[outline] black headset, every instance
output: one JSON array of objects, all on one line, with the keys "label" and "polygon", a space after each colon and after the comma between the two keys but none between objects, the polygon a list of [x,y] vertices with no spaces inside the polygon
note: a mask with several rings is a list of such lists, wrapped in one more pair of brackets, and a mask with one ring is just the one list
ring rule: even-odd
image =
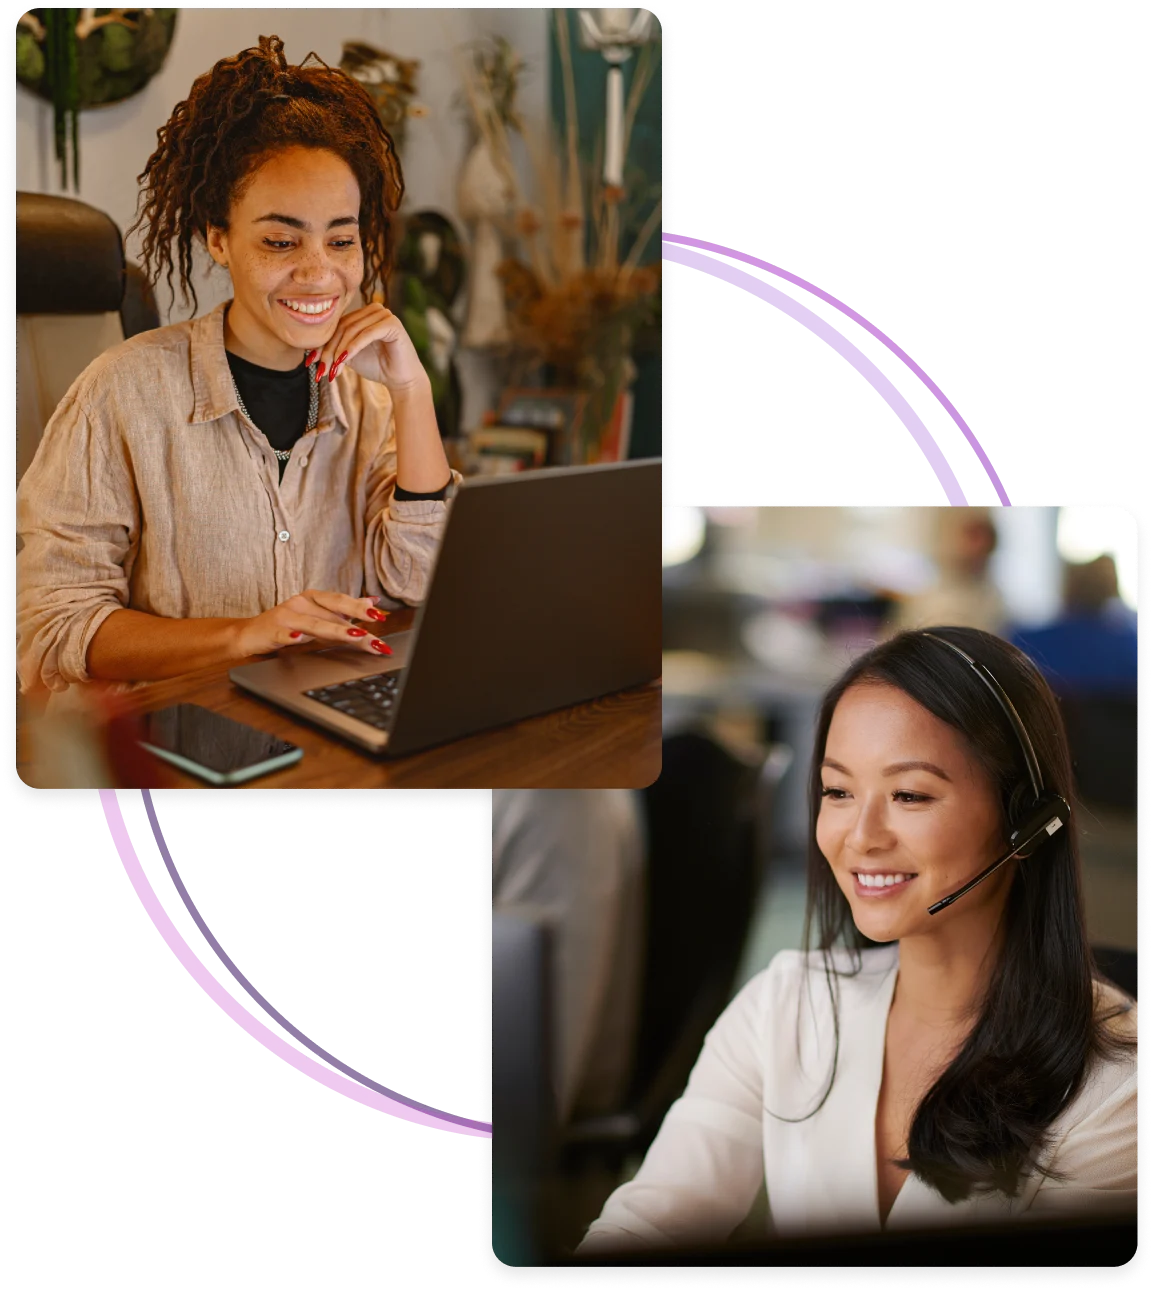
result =
[{"label": "black headset", "polygon": [[1038,759],[1025,727],[1010,698],[989,670],[956,645],[927,631],[924,636],[950,649],[972,669],[990,692],[1008,719],[1022,752],[1031,785],[1032,802],[1013,824],[1009,839],[1010,850],[959,889],[928,907],[929,915],[937,914],[967,893],[1011,859],[1029,857],[1070,821],[1071,807],[1063,797],[1044,788]]}]

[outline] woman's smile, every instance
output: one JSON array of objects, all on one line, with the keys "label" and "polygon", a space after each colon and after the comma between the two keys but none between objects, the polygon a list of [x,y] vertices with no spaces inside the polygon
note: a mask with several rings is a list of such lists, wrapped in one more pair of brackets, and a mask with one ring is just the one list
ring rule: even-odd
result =
[{"label": "woman's smile", "polygon": [[315,326],[329,321],[335,312],[340,300],[339,295],[313,297],[303,296],[280,297],[277,302],[291,316],[294,323],[306,326]]},{"label": "woman's smile", "polygon": [[863,898],[874,899],[896,895],[909,889],[916,878],[916,874],[896,871],[871,871],[854,869],[852,872],[855,882],[855,894]]}]

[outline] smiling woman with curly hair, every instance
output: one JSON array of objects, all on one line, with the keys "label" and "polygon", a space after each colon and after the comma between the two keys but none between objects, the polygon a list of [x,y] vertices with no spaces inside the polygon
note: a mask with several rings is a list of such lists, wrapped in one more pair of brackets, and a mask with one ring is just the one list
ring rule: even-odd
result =
[{"label": "smiling woman with curly hair", "polygon": [[194,301],[193,248],[199,243],[231,278],[232,298],[203,317],[139,335],[103,354],[79,377],[56,410],[18,495],[19,669],[24,688],[62,691],[75,682],[155,680],[313,639],[386,654],[389,649],[360,623],[383,619],[381,595],[416,604],[423,597],[454,480],[443,452],[427,377],[401,324],[371,293],[383,286],[391,255],[389,219],[404,191],[396,150],[361,85],[311,56],[290,66],[278,37],[262,37],[258,46],[216,63],[174,109],[143,172],[139,218],[146,272]]}]

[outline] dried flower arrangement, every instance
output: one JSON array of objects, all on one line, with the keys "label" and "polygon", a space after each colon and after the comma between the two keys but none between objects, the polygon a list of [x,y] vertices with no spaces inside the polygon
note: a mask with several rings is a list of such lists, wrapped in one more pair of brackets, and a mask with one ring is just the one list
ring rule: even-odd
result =
[{"label": "dried flower arrangement", "polygon": [[[629,193],[600,183],[600,155],[595,155],[591,174],[583,172],[579,151],[576,99],[567,16],[554,10],[562,69],[565,137],[560,148],[551,138],[529,135],[516,111],[515,98],[523,63],[507,43],[498,39],[474,48],[472,65],[461,70],[474,125],[515,196],[514,213],[502,230],[508,251],[498,270],[502,282],[510,332],[511,384],[527,384],[531,370],[545,366],[552,370],[552,385],[580,387],[589,393],[577,460],[597,460],[603,434],[633,376],[632,353],[639,333],[660,325],[660,264],[639,266],[641,255],[660,223],[660,203],[654,201],[629,249],[622,246]],[[634,69],[624,113],[624,147],[626,156],[636,114],[656,69],[659,46],[644,45]],[[521,134],[529,151],[539,208],[526,199],[514,168],[510,133]]]}]

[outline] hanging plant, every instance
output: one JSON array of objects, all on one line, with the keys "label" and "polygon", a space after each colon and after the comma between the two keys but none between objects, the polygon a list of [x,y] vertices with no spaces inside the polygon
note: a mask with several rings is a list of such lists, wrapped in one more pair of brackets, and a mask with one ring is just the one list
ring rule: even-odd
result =
[{"label": "hanging plant", "polygon": [[173,9],[35,9],[22,15],[16,29],[17,82],[53,104],[55,156],[61,167],[61,186],[67,188],[70,174],[74,189],[79,189],[79,114],[82,109],[118,102],[138,92],[161,67],[172,41],[177,11]]},{"label": "hanging plant", "polygon": [[23,15],[17,26],[17,77],[19,82],[41,86],[53,104],[55,155],[61,169],[61,186],[67,189],[69,172],[68,153],[71,141],[72,183],[79,190],[78,123],[79,110],[78,59],[76,27],[80,11],[75,9],[46,9]]}]

